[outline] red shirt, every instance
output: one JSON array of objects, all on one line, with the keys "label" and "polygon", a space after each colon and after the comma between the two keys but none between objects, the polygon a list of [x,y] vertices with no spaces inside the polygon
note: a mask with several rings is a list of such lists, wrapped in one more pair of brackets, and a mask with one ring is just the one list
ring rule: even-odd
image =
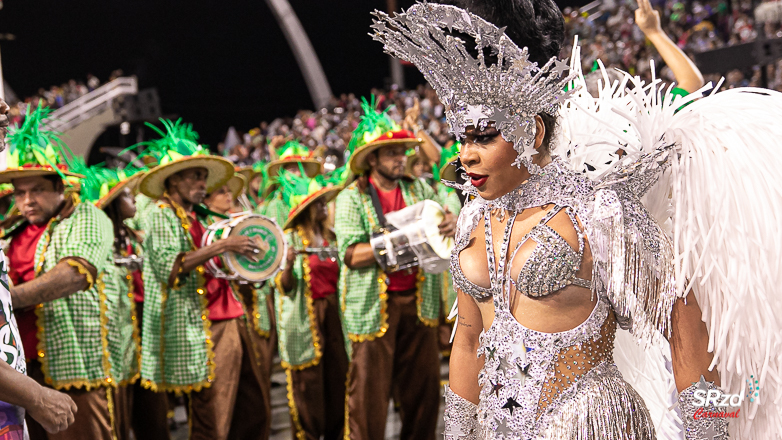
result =
[{"label": "red shirt", "polygon": [[[136,270],[131,273],[133,289],[134,302],[139,303],[143,303],[144,299],[143,280],[141,270]],[[128,243],[127,250],[128,254],[134,254],[135,250],[132,244]]]},{"label": "red shirt", "polygon": [[[36,225],[28,224],[22,231],[13,236],[10,243],[8,255],[9,261],[9,277],[15,286],[31,280],[35,277],[35,253],[38,242],[49,225]],[[34,307],[29,307],[25,309],[15,311],[19,332],[27,359],[36,359],[38,341],[37,334],[37,318]]]},{"label": "red shirt", "polygon": [[[313,299],[320,299],[336,293],[339,274],[339,267],[337,262],[329,257],[324,262],[315,254],[310,254],[308,259],[310,270],[310,286],[311,294]],[[324,239],[323,244],[324,248],[328,246],[328,241]]]},{"label": "red shirt", "polygon": [[[207,271],[204,275],[206,284],[209,318],[212,321],[228,320],[242,316],[244,313],[241,303],[236,299],[228,280],[217,278],[213,276]],[[205,234],[205,228],[197,219],[192,218],[190,232],[196,246],[200,248],[203,235]]]},{"label": "red shirt", "polygon": [[[382,210],[384,215],[394,211],[398,211],[406,207],[402,192],[399,184],[394,190],[388,191],[383,191],[374,184],[370,176],[369,181],[376,189]],[[399,292],[416,288],[417,278],[417,271],[404,270],[388,274],[389,285],[387,290],[393,292]]]}]

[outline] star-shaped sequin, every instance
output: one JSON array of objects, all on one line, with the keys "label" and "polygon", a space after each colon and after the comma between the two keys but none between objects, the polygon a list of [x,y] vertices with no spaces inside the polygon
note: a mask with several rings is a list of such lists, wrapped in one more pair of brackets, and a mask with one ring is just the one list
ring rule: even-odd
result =
[{"label": "star-shaped sequin", "polygon": [[478,127],[478,122],[479,124],[480,119],[485,119],[488,117],[481,110],[480,106],[467,105],[467,113],[465,116],[465,120],[473,126]]},{"label": "star-shaped sequin", "polygon": [[374,23],[370,27],[374,29],[379,32],[386,31],[387,29],[385,23],[378,20],[374,20]]},{"label": "star-shaped sequin", "polygon": [[494,359],[497,348],[495,347],[487,347],[486,350],[487,354],[488,352],[487,359]]},{"label": "star-shaped sequin", "polygon": [[504,371],[510,368],[512,366],[511,365],[505,357],[500,357],[498,366],[497,371]]},{"label": "star-shaped sequin", "polygon": [[513,410],[522,406],[512,398],[508,398],[508,400],[505,405],[502,406],[503,409],[507,409],[509,410],[511,415],[513,415]]},{"label": "star-shaped sequin", "polygon": [[565,61],[557,59],[555,59],[554,64],[553,71],[557,72],[558,75],[561,76],[563,75],[565,71],[569,70],[570,68]]},{"label": "star-shaped sequin", "polygon": [[507,419],[503,419],[497,422],[497,428],[495,432],[498,434],[502,434],[504,439],[508,439],[512,432],[511,428],[509,427],[507,423]]},{"label": "star-shaped sequin", "polygon": [[451,422],[444,432],[443,431],[444,436],[452,436],[457,439],[468,434],[464,429],[460,421]]},{"label": "star-shaped sequin", "polygon": [[492,392],[496,394],[494,395],[497,397],[499,397],[499,391],[505,386],[499,383],[495,383],[490,381],[490,382],[492,385]]},{"label": "star-shaped sequin", "polygon": [[718,438],[721,434],[715,430],[716,421],[713,421],[703,434],[707,440],[717,440]]},{"label": "star-shaped sequin", "polygon": [[701,375],[699,381],[697,382],[692,383],[693,385],[697,385],[696,390],[708,391],[708,387],[709,383],[705,381],[705,379],[703,375]]},{"label": "star-shaped sequin", "polygon": [[517,370],[516,374],[511,378],[520,381],[520,386],[524,386],[527,379],[529,375],[530,364],[523,367],[517,364]]},{"label": "star-shaped sequin", "polygon": [[510,122],[510,119],[509,119],[504,111],[500,109],[495,109],[493,113],[489,116],[489,119],[495,122],[495,127],[504,122]]},{"label": "star-shaped sequin", "polygon": [[525,364],[526,362],[526,354],[534,349],[527,347],[522,343],[517,344],[512,344],[512,354],[511,359],[515,359],[518,362]]}]

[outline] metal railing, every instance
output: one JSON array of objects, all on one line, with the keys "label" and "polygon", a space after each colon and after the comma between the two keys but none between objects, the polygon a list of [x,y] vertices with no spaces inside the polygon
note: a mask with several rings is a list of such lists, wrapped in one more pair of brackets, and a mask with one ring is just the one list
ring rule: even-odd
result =
[{"label": "metal railing", "polygon": [[62,132],[66,131],[74,127],[111,107],[113,100],[119,96],[128,95],[134,95],[138,93],[137,79],[134,77],[120,77],[98,88],[54,111],[50,116],[47,126],[49,129]]}]

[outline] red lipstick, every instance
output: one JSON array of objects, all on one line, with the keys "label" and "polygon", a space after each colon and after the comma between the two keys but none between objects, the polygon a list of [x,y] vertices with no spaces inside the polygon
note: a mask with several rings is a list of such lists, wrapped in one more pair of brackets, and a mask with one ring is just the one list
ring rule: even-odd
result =
[{"label": "red lipstick", "polygon": [[474,187],[479,188],[485,185],[486,181],[487,181],[489,176],[487,175],[482,175],[471,173],[467,173],[468,177],[470,177],[471,183]]}]

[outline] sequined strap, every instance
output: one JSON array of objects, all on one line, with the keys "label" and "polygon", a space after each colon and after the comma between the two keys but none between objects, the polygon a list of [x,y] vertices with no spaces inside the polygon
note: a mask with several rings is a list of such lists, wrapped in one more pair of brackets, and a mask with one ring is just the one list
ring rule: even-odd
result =
[{"label": "sequined strap", "polygon": [[491,210],[487,209],[484,214],[485,228],[485,240],[489,275],[492,288],[495,292],[503,287],[503,281],[505,278],[507,259],[507,255],[513,227],[518,212],[511,211],[504,229],[502,241],[500,248],[500,255],[499,262],[496,263],[491,225]]},{"label": "sequined strap", "polygon": [[478,440],[478,421],[477,414],[478,406],[454,393],[446,384],[445,389],[445,406],[444,415],[445,427],[444,436],[445,440]]},{"label": "sequined strap", "polygon": [[714,402],[705,402],[706,397],[715,390],[719,390],[717,394],[723,394],[720,389],[712,382],[706,382],[702,375],[700,381],[693,384],[679,394],[678,401],[680,407],[686,440],[726,440],[730,438],[728,431],[728,418],[719,417],[719,413],[727,412],[725,408],[718,408]]}]

